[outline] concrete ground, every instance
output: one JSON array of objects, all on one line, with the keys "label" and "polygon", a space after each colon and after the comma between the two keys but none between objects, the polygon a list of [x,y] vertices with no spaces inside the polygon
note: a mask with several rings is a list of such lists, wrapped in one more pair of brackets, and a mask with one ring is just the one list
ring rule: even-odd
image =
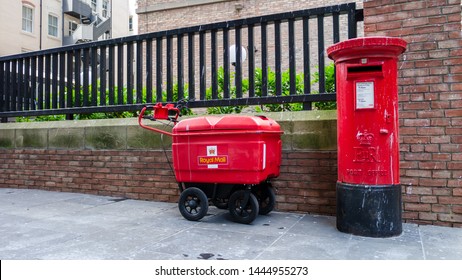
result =
[{"label": "concrete ground", "polygon": [[433,226],[419,226],[415,224],[403,224],[403,232],[400,236],[391,238],[370,238],[355,236],[339,232],[335,226],[335,217],[310,215],[279,212],[273,212],[266,216],[259,216],[250,226],[231,222],[228,212],[210,206],[208,215],[199,222],[186,221],[180,214],[175,203],[151,202],[81,194],[19,189],[0,189],[0,259],[5,260],[29,259],[64,260],[108,259],[113,260],[138,259],[159,260],[195,260],[199,259],[260,260],[276,259],[323,260],[349,259],[358,260],[422,260],[426,259],[439,260],[462,260],[462,229]]}]

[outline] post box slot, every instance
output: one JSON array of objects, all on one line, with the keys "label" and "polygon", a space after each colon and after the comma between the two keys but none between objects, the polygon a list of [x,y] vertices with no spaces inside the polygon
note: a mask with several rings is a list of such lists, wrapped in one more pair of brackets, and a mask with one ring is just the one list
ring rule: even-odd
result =
[{"label": "post box slot", "polygon": [[347,71],[349,74],[358,73],[382,72],[382,65],[369,65],[367,66],[350,66]]}]

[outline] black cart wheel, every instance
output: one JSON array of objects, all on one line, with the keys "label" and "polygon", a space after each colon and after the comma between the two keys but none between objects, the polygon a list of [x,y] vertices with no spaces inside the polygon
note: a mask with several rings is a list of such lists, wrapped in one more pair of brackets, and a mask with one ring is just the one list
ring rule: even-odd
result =
[{"label": "black cart wheel", "polygon": [[257,185],[253,191],[259,203],[259,214],[262,215],[266,215],[270,213],[274,208],[276,199],[274,190],[271,185],[272,184],[267,183],[263,183],[265,184]]},{"label": "black cart wheel", "polygon": [[228,205],[231,216],[234,221],[239,223],[248,224],[252,222],[257,216],[259,211],[258,201],[254,195],[250,191],[244,190],[238,190],[230,196]]},{"label": "black cart wheel", "polygon": [[216,199],[212,199],[212,201],[213,205],[219,209],[228,209],[228,199],[222,198],[214,198]]},{"label": "black cart wheel", "polygon": [[208,200],[206,195],[203,191],[195,187],[191,187],[186,189],[181,193],[180,198],[178,204],[181,215],[186,219],[192,221],[197,221],[204,217],[208,210]]}]

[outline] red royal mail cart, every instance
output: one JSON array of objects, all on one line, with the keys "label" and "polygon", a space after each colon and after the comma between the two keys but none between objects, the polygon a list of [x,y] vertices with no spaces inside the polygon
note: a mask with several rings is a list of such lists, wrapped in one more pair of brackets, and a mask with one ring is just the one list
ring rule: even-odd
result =
[{"label": "red royal mail cart", "polygon": [[[153,106],[147,106],[142,109],[138,120],[140,127],[173,137],[172,146],[173,169],[181,192],[178,204],[180,212],[184,218],[193,221],[199,220],[205,216],[208,210],[209,202],[221,209],[229,209],[233,221],[241,223],[250,223],[256,218],[257,214],[267,214],[273,210],[275,203],[275,194],[269,180],[279,176],[281,159],[281,136],[282,132],[278,123],[271,119],[263,116],[245,116],[241,115],[209,116],[198,117],[177,121],[179,114],[179,109],[172,104],[163,105],[159,103]],[[153,120],[168,120],[173,122],[174,126],[171,133],[154,127],[146,126],[141,121],[146,118]],[[153,110],[153,115],[145,116],[146,110]]]}]

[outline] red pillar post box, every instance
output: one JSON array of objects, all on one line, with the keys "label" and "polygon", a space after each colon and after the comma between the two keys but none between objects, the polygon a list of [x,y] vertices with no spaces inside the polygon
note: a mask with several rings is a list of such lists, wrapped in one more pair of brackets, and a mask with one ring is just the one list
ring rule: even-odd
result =
[{"label": "red pillar post box", "polygon": [[353,39],[338,43],[327,49],[328,56],[335,61],[338,117],[338,169],[337,194],[337,229],[343,232],[372,237],[385,237],[399,235],[402,231],[402,214],[401,189],[399,177],[398,108],[397,81],[398,63],[398,56],[405,51],[406,42],[398,38],[382,37],[369,37]]}]

